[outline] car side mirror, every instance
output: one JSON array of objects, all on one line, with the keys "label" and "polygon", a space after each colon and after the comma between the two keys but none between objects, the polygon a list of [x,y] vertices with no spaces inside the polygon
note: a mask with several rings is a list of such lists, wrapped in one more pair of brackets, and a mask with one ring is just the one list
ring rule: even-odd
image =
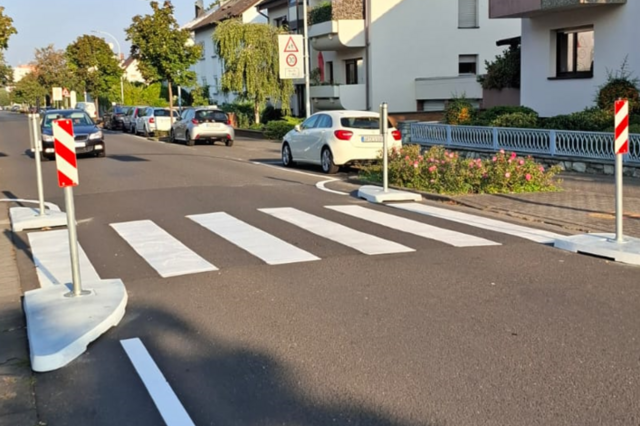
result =
[{"label": "car side mirror", "polygon": [[301,132],[302,130],[301,125],[298,124],[294,126],[294,130],[297,132]]}]

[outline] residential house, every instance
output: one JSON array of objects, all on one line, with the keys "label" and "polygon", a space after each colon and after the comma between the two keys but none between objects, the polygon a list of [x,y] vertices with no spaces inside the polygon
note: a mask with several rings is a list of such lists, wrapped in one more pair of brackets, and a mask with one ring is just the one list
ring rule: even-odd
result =
[{"label": "residential house", "polygon": [[138,65],[138,60],[130,56],[121,63],[124,72],[123,75],[124,80],[130,82],[134,83],[136,82],[140,83],[144,83],[145,81],[142,75],[139,70]]},{"label": "residential house", "polygon": [[574,112],[593,105],[598,88],[607,81],[608,73],[618,71],[625,60],[628,68],[637,77],[640,70],[640,53],[635,45],[640,35],[637,19],[640,15],[640,1],[630,0],[490,0],[490,18],[521,18],[521,103],[534,109],[544,117]]},{"label": "residential house", "polygon": [[25,65],[20,65],[16,66],[13,70],[13,84],[14,84],[18,82],[28,74],[34,71],[35,71],[35,67],[32,65],[27,65],[29,64]]},{"label": "residential house", "polygon": [[[481,102],[482,90],[477,80],[477,75],[485,72],[485,61],[494,59],[504,48],[496,46],[496,40],[516,36],[520,33],[520,20],[489,20],[489,0],[332,0],[329,7],[319,0],[310,0],[309,8],[324,7],[326,13],[313,13],[314,19],[308,29],[310,48],[311,74],[315,77],[310,92],[312,110],[341,109],[377,110],[382,102],[387,102],[392,113],[407,112],[442,111],[447,100],[457,96],[465,96],[477,103]],[[300,32],[301,0],[263,0],[259,6],[276,25],[286,20],[291,30]]]},{"label": "residential house", "polygon": [[232,18],[239,18],[245,23],[267,23],[267,18],[258,11],[255,6],[260,0],[225,0],[219,5],[208,11],[204,9],[202,1],[196,2],[196,14],[194,20],[181,27],[191,31],[194,42],[202,45],[202,55],[199,62],[190,68],[197,74],[198,83],[202,86],[209,86],[210,98],[217,104],[232,102],[236,97],[232,94],[224,94],[220,89],[220,82],[223,72],[223,62],[217,55],[213,40],[213,35],[217,25],[224,20]]}]

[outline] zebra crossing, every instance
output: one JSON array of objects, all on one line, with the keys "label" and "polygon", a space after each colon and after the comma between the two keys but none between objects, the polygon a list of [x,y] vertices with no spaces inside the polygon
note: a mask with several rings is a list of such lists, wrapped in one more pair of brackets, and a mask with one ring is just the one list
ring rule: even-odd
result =
[{"label": "zebra crossing", "polygon": [[[205,259],[150,219],[129,222],[111,223],[111,228],[146,262],[163,278],[220,270],[209,259]],[[212,212],[201,214],[187,215],[183,219],[192,221],[216,236],[232,244],[269,265],[280,265],[321,261],[318,255],[297,247],[298,241],[288,241],[237,218],[226,212]],[[372,256],[395,254],[406,254],[417,252],[416,248],[351,228],[335,221],[291,207],[275,208],[257,208],[258,212],[311,234],[338,244],[365,255]],[[372,208],[352,204],[324,206],[327,212],[336,212],[348,217],[413,236],[459,248],[500,246],[501,243],[484,238],[436,226]],[[544,231],[453,211],[414,203],[410,204],[393,204],[392,208],[416,214],[417,218],[429,216],[527,239],[540,243],[545,243],[559,235]]]}]

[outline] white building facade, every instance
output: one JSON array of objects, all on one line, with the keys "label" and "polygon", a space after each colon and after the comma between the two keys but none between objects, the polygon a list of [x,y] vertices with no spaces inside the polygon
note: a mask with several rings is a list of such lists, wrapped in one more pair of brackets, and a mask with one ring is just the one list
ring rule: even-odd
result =
[{"label": "white building facade", "polygon": [[[332,0],[330,13],[324,15],[324,22],[312,22],[309,28],[311,67],[313,76],[321,75],[320,81],[316,78],[311,87],[312,111],[335,109],[377,110],[381,102],[387,102],[391,112],[443,111],[446,100],[463,95],[478,102],[482,99],[482,91],[476,76],[485,72],[485,61],[494,59],[504,49],[495,45],[497,40],[520,35],[519,19],[489,20],[489,0]],[[270,22],[281,22],[284,17],[292,28],[292,11],[296,12],[296,0],[264,0],[258,7],[268,14]],[[317,7],[321,2],[317,0],[310,0],[310,8]]]},{"label": "white building facade", "polygon": [[635,45],[640,38],[640,27],[637,22],[640,12],[640,3],[636,0],[600,0],[596,2],[586,2],[582,0],[522,0],[518,2],[506,0],[491,0],[491,18],[522,18],[521,104],[537,110],[542,117],[575,112],[595,105],[594,100],[599,87],[607,81],[608,73],[619,70],[626,59],[627,69],[636,77],[640,76],[640,52]]},{"label": "white building facade", "polygon": [[191,70],[196,73],[198,84],[209,87],[209,97],[213,103],[219,105],[233,102],[236,97],[232,94],[223,94],[220,88],[220,83],[223,72],[223,64],[221,59],[217,56],[217,52],[214,44],[213,37],[217,24],[225,19],[238,18],[244,23],[262,23],[266,24],[268,20],[266,16],[260,14],[256,6],[260,0],[228,0],[211,10],[205,11],[196,5],[196,15],[195,19],[182,27],[191,30],[194,42],[202,46],[202,55],[198,63],[192,66]]}]

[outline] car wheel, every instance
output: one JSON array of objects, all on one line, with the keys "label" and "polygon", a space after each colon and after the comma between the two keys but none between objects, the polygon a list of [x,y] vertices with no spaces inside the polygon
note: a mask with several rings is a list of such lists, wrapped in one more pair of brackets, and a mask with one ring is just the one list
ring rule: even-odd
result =
[{"label": "car wheel", "polygon": [[282,149],[282,162],[285,167],[292,167],[294,164],[292,156],[290,147],[288,143],[284,143]]},{"label": "car wheel", "polygon": [[99,158],[103,158],[106,157],[106,150],[103,149],[103,150],[96,152],[95,156]]},{"label": "car wheel", "polygon": [[42,152],[41,151],[40,156],[41,161],[47,161],[51,160],[51,157],[48,156]]},{"label": "car wheel", "polygon": [[149,138],[150,134],[150,132],[149,132],[147,127],[146,124],[143,128],[143,133],[145,138]]},{"label": "car wheel", "polygon": [[322,152],[321,156],[321,160],[322,168],[323,172],[327,174],[333,174],[338,173],[339,167],[334,164],[332,154],[329,148],[325,147]]},{"label": "car wheel", "polygon": [[169,137],[169,141],[172,143],[175,143],[175,135],[173,129],[171,129]]},{"label": "car wheel", "polygon": [[190,146],[194,146],[195,144],[195,140],[193,140],[188,132],[185,135],[186,145]]},{"label": "car wheel", "polygon": [[232,147],[234,143],[234,140],[230,139],[227,139],[226,142],[226,146],[228,147]]}]

